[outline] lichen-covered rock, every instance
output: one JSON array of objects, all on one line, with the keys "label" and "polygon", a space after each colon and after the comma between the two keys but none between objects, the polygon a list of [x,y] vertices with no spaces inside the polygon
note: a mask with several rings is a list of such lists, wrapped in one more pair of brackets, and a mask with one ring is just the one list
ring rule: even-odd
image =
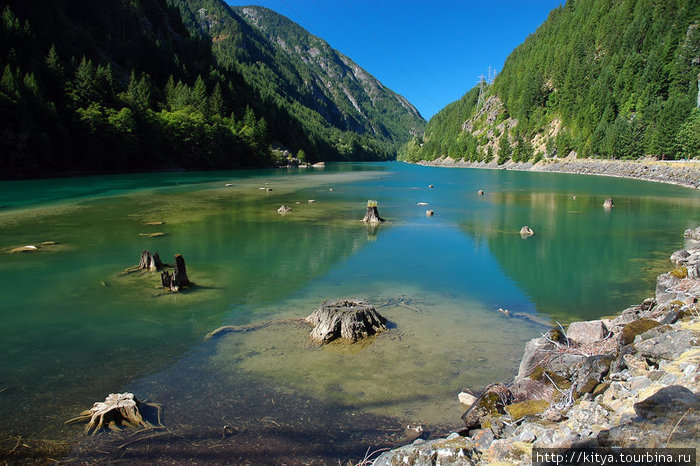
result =
[{"label": "lichen-covered rock", "polygon": [[399,465],[414,466],[430,464],[457,465],[471,465],[478,464],[479,455],[474,449],[473,440],[454,434],[452,434],[445,439],[429,440],[416,445],[408,445],[382,454],[373,462],[373,466],[392,466]]},{"label": "lichen-covered rock", "polygon": [[662,325],[657,321],[652,319],[648,319],[641,319],[631,322],[624,327],[621,332],[619,338],[620,345],[627,345],[632,343],[637,335],[639,335],[655,327]]},{"label": "lichen-covered rock", "polygon": [[634,345],[640,355],[654,361],[665,360],[672,360],[680,355],[680,354],[694,346],[698,346],[698,337],[694,332],[687,330],[675,330],[663,333],[653,338],[650,338]]},{"label": "lichen-covered rock", "polygon": [[512,402],[512,394],[506,386],[501,384],[493,384],[488,386],[473,405],[463,414],[462,418],[467,429],[475,429],[481,427],[482,420],[488,416],[505,413],[504,407]]},{"label": "lichen-covered rock", "polygon": [[340,338],[354,342],[358,340],[378,333],[386,329],[386,319],[378,313],[371,304],[363,300],[347,299],[337,299],[324,302],[321,307],[306,318],[307,322],[315,326],[311,333],[311,338],[317,342],[324,343]]},{"label": "lichen-covered rock", "polygon": [[551,405],[545,400],[528,400],[521,402],[512,404],[506,407],[506,410],[513,420],[517,420],[523,418],[539,414],[545,411]]},{"label": "lichen-covered rock", "polygon": [[676,251],[670,256],[670,260],[674,263],[678,265],[685,265],[687,262],[687,258],[690,257],[690,253],[686,250],[685,249],[677,251]]}]

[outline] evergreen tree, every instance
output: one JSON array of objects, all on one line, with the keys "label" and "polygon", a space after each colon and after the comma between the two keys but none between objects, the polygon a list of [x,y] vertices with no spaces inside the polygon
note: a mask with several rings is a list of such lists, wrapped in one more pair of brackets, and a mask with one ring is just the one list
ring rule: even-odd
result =
[{"label": "evergreen tree", "polygon": [[499,141],[498,161],[497,159],[498,166],[502,164],[509,160],[512,154],[512,146],[511,146],[508,134],[508,129],[506,128],[503,133]]}]

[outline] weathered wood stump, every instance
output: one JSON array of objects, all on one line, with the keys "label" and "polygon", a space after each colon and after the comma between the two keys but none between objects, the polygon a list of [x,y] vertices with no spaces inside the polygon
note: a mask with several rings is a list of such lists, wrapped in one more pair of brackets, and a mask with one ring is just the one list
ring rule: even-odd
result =
[{"label": "weathered wood stump", "polygon": [[338,338],[349,340],[353,342],[378,333],[386,329],[386,319],[378,313],[371,304],[363,300],[345,299],[337,299],[323,302],[319,308],[306,318],[307,322],[311,323],[314,327],[310,335],[313,340],[322,343],[327,343]]},{"label": "weathered wood stump", "polygon": [[284,215],[292,211],[292,208],[285,205],[282,205],[281,207],[277,209],[277,212],[283,215]]},{"label": "weathered wood stump", "polygon": [[367,204],[367,209],[365,217],[361,220],[365,223],[372,224],[376,224],[386,221],[379,216],[378,212],[377,201],[370,200]]},{"label": "weathered wood stump", "polygon": [[614,207],[613,198],[606,198],[606,199],[603,205],[605,207],[603,208],[609,209]]},{"label": "weathered wood stump", "polygon": [[171,291],[176,292],[181,288],[190,286],[191,284],[187,276],[185,261],[183,257],[179,254],[175,254],[175,269],[172,275],[166,270],[161,273],[161,283],[164,288],[169,288]]},{"label": "weathered wood stump", "polygon": [[521,228],[520,233],[521,237],[526,238],[531,236],[534,235],[534,231],[528,226],[526,225]]},{"label": "weathered wood stump", "polygon": [[147,250],[142,250],[140,260],[138,267],[140,269],[153,271],[158,270],[165,268],[165,264],[163,264],[159,256],[158,252],[152,253]]},{"label": "weathered wood stump", "polygon": [[160,425],[161,406],[157,404],[150,404],[141,402],[130,392],[119,394],[111,394],[107,396],[104,402],[96,402],[91,409],[83,411],[78,417],[68,420],[66,424],[89,422],[84,430],[86,434],[94,434],[104,429],[119,431],[121,427],[143,428],[154,427],[153,423],[145,419],[154,411],[156,415],[155,422]]}]

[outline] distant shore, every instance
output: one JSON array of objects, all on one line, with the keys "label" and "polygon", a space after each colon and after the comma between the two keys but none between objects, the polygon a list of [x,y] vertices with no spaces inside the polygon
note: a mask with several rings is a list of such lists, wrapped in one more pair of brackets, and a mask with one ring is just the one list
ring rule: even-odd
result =
[{"label": "distant shore", "polygon": [[447,157],[429,161],[418,161],[418,165],[447,167],[495,169],[593,175],[617,177],[635,179],[673,184],[696,189],[700,189],[700,161],[695,160],[687,161],[661,161],[652,159],[628,160],[593,159],[580,159],[573,157],[558,159],[543,159],[536,163],[528,162],[514,162],[510,160],[499,166],[495,160],[488,163],[452,159]]}]

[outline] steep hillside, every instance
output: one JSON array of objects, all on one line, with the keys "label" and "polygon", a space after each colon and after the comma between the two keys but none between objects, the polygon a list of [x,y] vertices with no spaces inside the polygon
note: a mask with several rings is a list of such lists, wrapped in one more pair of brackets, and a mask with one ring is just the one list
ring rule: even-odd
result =
[{"label": "steep hillside", "polygon": [[545,156],[565,156],[574,151],[581,157],[637,158],[646,155],[656,155],[661,159],[700,156],[700,112],[696,110],[700,67],[700,3],[690,0],[569,0],[566,5],[553,10],[546,22],[508,57],[503,69],[493,83],[484,85],[484,104],[478,105],[478,87],[469,92],[459,103],[448,106],[428,123],[424,140],[413,141],[403,149],[401,157],[408,160],[431,159],[443,156],[481,161],[491,153],[501,164],[510,158],[519,161]]},{"label": "steep hillside", "polygon": [[406,99],[383,86],[379,81],[346,56],[335,50],[325,41],[311,34],[297,24],[271,10],[255,6],[233,8],[246,20],[286,53],[299,71],[305,89],[310,89],[313,99],[309,104],[335,125],[364,134],[374,135],[403,143],[414,135],[422,133],[425,122],[418,112]]},{"label": "steep hillside", "polygon": [[235,68],[265,97],[283,108],[302,123],[305,131],[313,136],[314,141],[330,143],[330,148],[303,148],[326,158],[352,159],[393,157],[397,149],[414,134],[422,134],[425,122],[415,108],[402,97],[389,90],[351,60],[333,49],[324,41],[312,35],[291,20],[270,10],[259,7],[230,7],[220,0],[170,0],[180,8],[186,23],[192,31],[213,38],[213,51],[221,65]]},{"label": "steep hillside", "polygon": [[[391,158],[413,130],[419,133],[425,122],[410,104],[382,86],[348,59],[327,48],[346,67],[332,75],[289,54],[219,0],[143,0],[128,2],[121,0],[39,0],[35,2],[0,0],[0,177],[21,177],[73,172],[126,171],[157,169],[218,169],[274,165],[279,154],[269,148],[280,144],[313,160],[373,160]],[[267,10],[263,13],[292,28],[297,25]],[[293,36],[319,43],[323,42],[297,29]],[[338,77],[338,89],[318,88]],[[290,35],[289,47],[304,47],[293,43]]]},{"label": "steep hillside", "polygon": [[274,106],[264,102],[253,88],[234,70],[219,69],[208,40],[192,37],[182,21],[178,10],[168,5],[165,0],[142,0],[138,2],[71,0],[43,0],[29,3],[16,0],[0,2],[0,67],[2,74],[0,85],[0,177],[33,176],[62,172],[114,170],[125,171],[170,168],[228,168],[270,165],[268,125],[260,115],[276,112]]}]

